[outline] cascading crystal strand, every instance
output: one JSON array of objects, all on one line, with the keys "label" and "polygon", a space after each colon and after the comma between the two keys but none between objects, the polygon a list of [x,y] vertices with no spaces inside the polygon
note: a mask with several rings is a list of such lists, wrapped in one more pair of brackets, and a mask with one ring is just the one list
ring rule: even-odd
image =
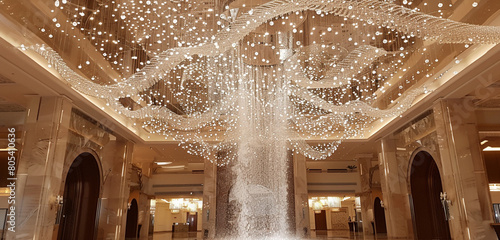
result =
[{"label": "cascading crystal strand", "polygon": [[262,24],[272,19],[291,12],[309,10],[321,11],[344,17],[368,22],[369,24],[397,30],[412,36],[420,37],[426,40],[437,40],[442,43],[466,43],[470,44],[481,43],[500,43],[500,27],[492,26],[480,26],[462,23],[436,17],[419,12],[391,3],[373,0],[350,1],[340,0],[319,1],[315,0],[311,1],[301,0],[297,1],[275,0],[256,7],[250,11],[242,14],[235,21],[212,37],[211,41],[188,47],[173,47],[157,54],[138,72],[127,78],[120,81],[114,85],[104,86],[88,81],[80,81],[72,86],[82,93],[99,98],[106,98],[110,96],[117,98],[138,94],[141,90],[145,90],[164,78],[166,73],[186,59],[195,55],[206,56],[215,56],[227,51],[245,36]]},{"label": "cascading crystal strand", "polygon": [[237,217],[237,236],[232,236],[238,239],[253,239],[274,236],[287,236],[288,222],[288,191],[287,172],[289,164],[287,134],[287,118],[288,104],[287,85],[281,73],[282,66],[264,67],[245,66],[245,69],[249,71],[239,84],[239,95],[237,115],[237,156],[232,170],[235,174],[236,179],[231,191],[230,200],[235,205],[239,207],[236,213]]},{"label": "cascading crystal strand", "polygon": [[[281,132],[270,131],[267,137],[270,145],[285,142],[290,149],[313,159],[323,159],[333,154],[342,141],[363,136],[376,122],[402,115],[420,95],[429,93],[427,81],[432,82],[440,68],[442,58],[435,53],[437,44],[447,44],[454,52],[448,53],[458,64],[460,55],[470,44],[500,43],[500,28],[495,26],[481,26],[457,22],[386,1],[364,0],[295,1],[285,0],[270,1],[251,8],[230,9],[229,5],[218,5],[211,1],[195,1],[181,0],[173,2],[122,0],[98,5],[81,5],[76,1],[67,1],[57,6],[57,10],[66,14],[69,27],[65,28],[60,14],[52,20],[56,25],[50,31],[61,31],[60,37],[69,36],[69,30],[79,30],[80,41],[92,43],[103,58],[115,67],[121,76],[110,83],[99,82],[87,73],[92,66],[101,71],[85,56],[85,62],[68,64],[52,47],[37,45],[28,47],[44,57],[70,86],[83,94],[102,99],[108,106],[124,116],[136,119],[146,131],[177,141],[190,153],[214,160],[213,154],[217,152],[231,152],[225,158],[216,160],[219,166],[236,160],[242,143],[242,125],[258,127],[264,123],[250,125],[242,122],[242,118],[277,119],[275,104],[283,108],[279,116]],[[241,115],[248,107],[261,109],[269,115]],[[252,89],[254,95],[246,96],[256,101],[247,104],[240,99]],[[328,143],[309,145],[307,139],[317,139]],[[269,93],[282,94],[279,101],[268,97]],[[241,92],[247,81],[256,86],[246,86],[247,92]],[[305,23],[309,24],[307,29],[300,26]],[[258,68],[262,75],[255,75]],[[42,31],[49,34],[48,28]]]}]

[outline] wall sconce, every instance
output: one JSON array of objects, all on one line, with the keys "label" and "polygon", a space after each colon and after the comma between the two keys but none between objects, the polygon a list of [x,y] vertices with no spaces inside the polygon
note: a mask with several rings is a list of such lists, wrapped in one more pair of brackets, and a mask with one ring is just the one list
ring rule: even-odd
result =
[{"label": "wall sconce", "polygon": [[361,202],[360,197],[356,197],[355,200],[355,207],[356,209],[360,209],[361,207]]},{"label": "wall sconce", "polygon": [[55,223],[58,224],[60,224],[62,216],[63,200],[63,196],[59,195],[57,195],[56,198],[57,211],[56,215],[56,219]]},{"label": "wall sconce", "polygon": [[441,192],[440,194],[440,198],[445,215],[445,219],[448,220],[450,219],[449,206],[452,205],[451,202],[452,201],[448,199],[447,194],[446,192]]},{"label": "wall sconce", "polygon": [[150,214],[154,216],[156,208],[156,200],[154,199],[150,199]]},{"label": "wall sconce", "polygon": [[63,196],[59,195],[57,195],[56,200],[56,204],[61,205],[63,204]]},{"label": "wall sconce", "polygon": [[383,208],[385,208],[384,202],[381,200],[380,202],[380,206]]},{"label": "wall sconce", "polygon": [[131,203],[128,203],[127,205],[127,209],[130,210],[131,206]]}]

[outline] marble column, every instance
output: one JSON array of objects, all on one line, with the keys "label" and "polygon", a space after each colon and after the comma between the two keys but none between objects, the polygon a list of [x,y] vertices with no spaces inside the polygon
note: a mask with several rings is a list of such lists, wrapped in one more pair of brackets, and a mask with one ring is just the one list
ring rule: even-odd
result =
[{"label": "marble column", "polygon": [[139,212],[138,225],[141,225],[141,227],[139,235],[139,240],[148,240],[149,238],[149,233],[148,235],[149,230],[149,226],[150,220],[149,222],[150,216],[150,199],[148,195],[142,192],[140,193],[139,202]]},{"label": "marble column", "polygon": [[395,140],[389,137],[380,140],[379,151],[379,165],[381,177],[381,186],[383,197],[387,230],[387,235],[389,239],[413,239],[413,234],[412,221],[409,203],[409,196],[408,192],[406,174],[403,166],[399,166],[396,155],[396,149]]},{"label": "marble column", "polygon": [[[101,205],[98,230],[98,239],[125,239],[125,234],[127,211],[127,204],[129,199],[130,189],[130,181],[131,163],[134,144],[126,140],[119,138],[110,142],[104,146],[101,161],[103,172],[103,181],[101,185],[102,190],[101,199]],[[147,231],[149,229],[143,229]]]},{"label": "marble column", "polygon": [[372,191],[370,181],[370,170],[372,165],[371,162],[372,158],[362,158],[358,159],[359,167],[361,192],[359,194],[361,205],[362,226],[364,235],[373,235],[373,229],[371,223],[373,220],[373,202]]},{"label": "marble column", "polygon": [[[56,198],[59,192],[62,181],[62,174],[64,163],[72,105],[70,101],[63,97],[33,97],[30,102],[24,130],[23,145],[18,164],[16,198],[16,233],[7,233],[7,239],[18,239],[43,240],[52,239],[57,210]],[[21,135],[21,131],[16,134]]]},{"label": "marble column", "polygon": [[489,226],[493,221],[486,174],[483,160],[479,143],[479,139],[474,110],[474,105],[470,99],[447,99],[438,101],[434,106],[434,111],[440,156],[442,160],[443,189],[447,194],[452,203],[450,207],[450,229],[453,239],[496,239],[495,231]]},{"label": "marble column", "polygon": [[293,157],[294,194],[295,204],[295,221],[296,233],[297,237],[304,237],[308,236],[310,232],[309,213],[308,199],[307,178],[306,158],[302,155],[295,153],[294,152]]},{"label": "marble column", "polygon": [[[203,197],[203,208],[201,218],[202,216],[202,227],[204,236],[210,239],[215,238],[216,228],[216,202],[217,194],[216,196],[217,176],[217,166],[213,163],[209,161],[205,160],[204,169],[204,174]],[[207,233],[208,231],[208,235],[204,235]]]}]

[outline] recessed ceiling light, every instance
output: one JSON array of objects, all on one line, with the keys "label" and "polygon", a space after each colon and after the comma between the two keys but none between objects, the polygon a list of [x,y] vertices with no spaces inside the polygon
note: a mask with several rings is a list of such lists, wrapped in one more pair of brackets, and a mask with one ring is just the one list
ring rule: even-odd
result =
[{"label": "recessed ceiling light", "polygon": [[157,165],[167,165],[173,163],[171,162],[156,162]]},{"label": "recessed ceiling light", "polygon": [[487,146],[487,147],[482,150],[484,151],[500,151],[500,147],[493,147]]},{"label": "recessed ceiling light", "polygon": [[162,166],[162,168],[167,169],[178,169],[185,168],[185,165],[180,165],[178,166]]}]

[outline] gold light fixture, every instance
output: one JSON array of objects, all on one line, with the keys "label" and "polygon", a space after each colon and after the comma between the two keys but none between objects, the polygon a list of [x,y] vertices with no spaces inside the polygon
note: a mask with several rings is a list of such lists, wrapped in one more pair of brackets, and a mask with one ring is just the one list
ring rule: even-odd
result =
[{"label": "gold light fixture", "polygon": [[194,214],[195,213],[200,209],[202,209],[203,205],[203,201],[198,199],[193,199],[180,198],[176,199],[172,199],[169,201],[165,201],[170,204],[169,207],[172,213],[178,213],[181,211],[186,211]]},{"label": "gold light fixture", "polygon": [[10,188],[6,187],[2,188],[0,188],[0,196],[5,197],[10,195]]},{"label": "gold light fixture", "polygon": [[484,151],[500,151],[500,147],[495,147],[487,146],[487,147],[482,150]]}]

